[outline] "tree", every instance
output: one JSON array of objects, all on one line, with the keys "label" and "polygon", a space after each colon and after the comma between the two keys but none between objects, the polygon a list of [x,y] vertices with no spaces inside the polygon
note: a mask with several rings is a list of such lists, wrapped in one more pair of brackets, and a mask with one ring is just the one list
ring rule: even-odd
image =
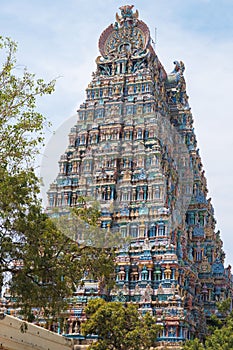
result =
[{"label": "tree", "polygon": [[212,316],[208,322],[209,326],[209,335],[205,339],[203,344],[200,340],[196,339],[186,342],[183,349],[186,350],[204,350],[202,349],[211,350],[228,350],[233,349],[233,313],[230,311],[231,299],[229,298],[221,302],[217,303],[218,311],[222,316],[222,318],[220,318],[215,315]]},{"label": "tree", "polygon": [[205,344],[205,349],[210,350],[228,350],[233,349],[233,320],[232,316],[227,320],[226,325],[225,325],[220,329],[216,329],[213,333],[213,334],[207,337]]},{"label": "tree", "polygon": [[18,251],[16,255],[17,259],[10,268],[12,276],[10,283],[12,295],[16,297],[17,305],[21,307],[21,312],[26,316],[31,318],[33,306],[43,313],[44,318],[57,316],[66,305],[67,298],[72,295],[73,289],[80,281],[84,274],[83,266],[77,258],[80,254],[78,245],[59,231],[53,221],[43,213],[37,205],[31,205],[27,216],[17,220],[16,227],[17,233],[21,240],[17,242]]},{"label": "tree", "polygon": [[14,173],[30,166],[35,156],[38,152],[38,147],[43,141],[43,129],[46,119],[42,114],[37,111],[36,104],[37,98],[46,94],[50,94],[54,91],[55,81],[45,83],[43,79],[36,79],[34,74],[29,73],[26,68],[20,70],[16,63],[16,53],[17,47],[16,43],[9,38],[0,37],[0,47],[1,53],[5,58],[2,63],[0,74],[0,141],[1,145],[0,154],[0,162],[1,166]]},{"label": "tree", "polygon": [[200,341],[201,340],[195,339],[193,340],[187,341],[184,346],[183,349],[184,350],[203,350],[205,349],[203,345]]},{"label": "tree", "polygon": [[98,335],[98,341],[90,346],[89,349],[94,350],[103,350],[107,349],[128,350],[150,349],[151,346],[155,345],[158,332],[160,330],[160,326],[156,325],[156,319],[149,314],[146,314],[145,317],[141,317],[137,309],[137,306],[132,304],[126,304],[125,306],[119,302],[107,302],[101,299],[90,300],[85,310],[87,321],[82,326],[83,335],[94,334]]},{"label": "tree", "polygon": [[125,241],[120,234],[109,230],[103,229],[100,226],[101,221],[100,220],[101,212],[99,203],[91,198],[83,197],[79,197],[79,205],[76,207],[71,209],[67,208],[67,214],[53,218],[53,221],[56,225],[57,229],[78,244],[79,256],[78,262],[80,266],[84,266],[86,275],[88,275],[90,279],[98,280],[101,293],[108,296],[109,292],[115,283],[115,265],[114,261],[115,257],[115,248],[121,246]]},{"label": "tree", "polygon": [[20,218],[26,216],[32,203],[38,202],[36,198],[39,191],[39,181],[35,174],[33,167],[35,157],[43,140],[42,130],[46,120],[44,116],[37,111],[36,104],[37,98],[46,94],[50,94],[54,91],[55,81],[52,81],[47,84],[41,79],[36,79],[34,75],[28,72],[26,68],[20,70],[16,63],[16,52],[17,46],[15,42],[8,38],[0,37],[0,51],[2,59],[0,73],[0,183],[0,276],[1,288],[3,283],[3,276],[4,272],[9,271],[10,267],[17,256],[17,242],[20,238],[15,230],[15,222]]}]

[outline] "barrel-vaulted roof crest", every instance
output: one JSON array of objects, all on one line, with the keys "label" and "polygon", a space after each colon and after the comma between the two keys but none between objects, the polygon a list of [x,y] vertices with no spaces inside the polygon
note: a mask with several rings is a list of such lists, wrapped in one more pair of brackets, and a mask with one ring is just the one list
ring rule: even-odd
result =
[{"label": "barrel-vaulted roof crest", "polygon": [[120,6],[121,14],[116,13],[116,22],[105,29],[101,35],[99,41],[99,49],[101,54],[104,59],[111,60],[123,58],[135,58],[140,57],[140,58],[148,53],[150,42],[150,34],[149,29],[146,24],[142,21],[138,19],[139,15],[138,11],[133,12],[133,5]]}]

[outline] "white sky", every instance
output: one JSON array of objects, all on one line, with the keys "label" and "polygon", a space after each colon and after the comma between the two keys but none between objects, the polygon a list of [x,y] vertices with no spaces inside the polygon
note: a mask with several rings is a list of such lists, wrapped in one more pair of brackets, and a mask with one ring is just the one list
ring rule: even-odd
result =
[{"label": "white sky", "polygon": [[[154,38],[155,26],[157,30],[157,38],[156,51],[167,72],[173,71],[173,60],[182,60],[186,65],[185,75],[199,148],[207,178],[209,191],[215,210],[215,215],[227,255],[226,263],[233,264],[233,222],[232,218],[233,182],[233,119],[232,110],[233,22],[233,0],[136,0],[132,2],[139,11],[140,18],[147,23]],[[44,113],[52,123],[51,129],[46,131],[46,139],[49,146],[45,151],[45,159],[41,172],[44,177],[46,187],[56,177],[58,160],[68,144],[67,136],[71,126],[75,124],[75,112],[85,98],[85,89],[91,79],[91,74],[95,69],[95,60],[98,55],[98,40],[101,33],[109,24],[115,22],[115,14],[120,6],[128,3],[117,0],[58,0],[54,1],[38,0],[0,0],[0,35],[9,36],[18,42],[18,64],[26,67],[32,72],[48,81],[59,76],[54,95],[43,98],[39,103],[40,111]]]}]

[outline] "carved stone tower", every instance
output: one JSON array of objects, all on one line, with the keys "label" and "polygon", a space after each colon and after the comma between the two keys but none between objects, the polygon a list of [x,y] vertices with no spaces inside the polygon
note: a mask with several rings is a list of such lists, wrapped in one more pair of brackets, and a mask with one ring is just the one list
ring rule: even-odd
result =
[{"label": "carved stone tower", "polygon": [[150,312],[156,315],[158,323],[163,324],[164,328],[158,340],[167,343],[178,343],[203,330],[207,318],[216,311],[216,301],[231,297],[232,289],[230,267],[224,268],[224,254],[219,232],[215,233],[215,223],[213,208],[208,198],[206,180],[197,148],[193,125],[193,120],[186,92],[183,62],[174,61],[175,68],[170,74],[166,73],[151,44],[150,32],[146,24],[138,18],[138,11],[133,12],[133,5],[120,7],[121,15],[116,14],[116,22],[103,31],[99,40],[100,55],[96,60],[97,68],[86,91],[87,98],[78,111],[78,121],[69,134],[69,146],[60,160],[60,172],[48,192],[49,211],[56,207],[63,213],[71,206],[77,206],[79,196],[92,197],[100,202],[102,213],[100,226],[121,232],[123,237],[130,237],[131,245],[124,249],[118,249],[116,274],[117,278],[116,286],[111,293],[112,300],[136,303],[142,313]]}]

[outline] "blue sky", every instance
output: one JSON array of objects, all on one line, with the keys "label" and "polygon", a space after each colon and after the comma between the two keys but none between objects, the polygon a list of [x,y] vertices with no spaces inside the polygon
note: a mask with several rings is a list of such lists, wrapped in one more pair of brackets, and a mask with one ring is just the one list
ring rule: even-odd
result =
[{"label": "blue sky", "polygon": [[[215,210],[218,230],[220,228],[228,263],[233,263],[233,223],[232,219],[233,181],[233,115],[232,111],[233,19],[233,0],[136,0],[131,2],[139,10],[140,18],[147,23],[153,36],[157,27],[156,51],[167,72],[173,71],[173,60],[182,60],[186,67],[185,74],[190,102],[195,123],[198,145],[206,173],[209,191]],[[51,129],[46,131],[47,146],[41,172],[44,177],[46,190],[49,183],[56,177],[58,156],[63,153],[68,143],[67,135],[71,126],[75,123],[75,112],[85,98],[85,89],[91,79],[91,74],[95,69],[95,59],[98,55],[98,40],[101,33],[109,24],[115,22],[115,14],[120,6],[128,3],[116,0],[58,0],[54,1],[36,0],[1,0],[0,23],[0,35],[9,36],[18,42],[18,67],[27,66],[28,70],[47,80],[58,77],[56,92],[51,96],[43,98],[39,103],[40,109],[52,123]]]}]

